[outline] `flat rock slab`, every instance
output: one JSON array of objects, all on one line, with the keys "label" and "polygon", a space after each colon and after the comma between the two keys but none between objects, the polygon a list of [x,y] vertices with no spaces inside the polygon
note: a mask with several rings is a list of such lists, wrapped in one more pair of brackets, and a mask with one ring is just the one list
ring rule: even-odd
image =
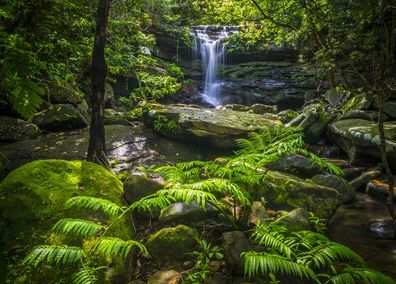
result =
[{"label": "flat rock slab", "polygon": [[[363,165],[372,164],[379,161],[380,157],[379,145],[380,141],[377,124],[368,120],[356,119],[346,119],[348,120],[336,121],[329,125],[329,135],[336,144],[346,152],[352,164]],[[386,149],[392,169],[396,169],[396,121],[384,122],[386,141]]]},{"label": "flat rock slab", "polygon": [[[275,127],[283,124],[278,119],[269,118],[264,115],[220,109],[204,108],[188,106],[178,106],[174,105],[162,106],[157,106],[148,114],[153,121],[156,130],[167,137],[174,138],[191,142],[196,142],[207,145],[208,144],[221,148],[236,148],[235,140],[239,138],[246,138],[249,132],[258,132],[265,127]],[[171,129],[165,125],[161,127],[156,126],[156,120],[161,116],[165,116],[167,120],[175,122],[178,127],[175,129]]]}]

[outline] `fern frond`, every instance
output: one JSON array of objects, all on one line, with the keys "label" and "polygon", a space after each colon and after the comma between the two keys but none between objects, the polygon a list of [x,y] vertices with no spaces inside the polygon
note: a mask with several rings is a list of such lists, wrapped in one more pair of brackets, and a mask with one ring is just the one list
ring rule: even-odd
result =
[{"label": "fern frond", "polygon": [[84,250],[79,247],[68,246],[52,245],[41,245],[43,246],[38,246],[33,249],[26,257],[23,262],[24,265],[29,265],[35,267],[43,263],[47,263],[52,265],[61,264],[71,264],[75,263],[80,260],[80,259],[84,254]]},{"label": "fern frond", "polygon": [[171,196],[160,196],[156,194],[152,194],[154,195],[147,196],[133,203],[129,206],[127,210],[132,210],[132,211],[136,210],[140,210],[151,211],[155,208],[157,208],[161,209],[165,208],[174,202],[175,202],[174,198]]},{"label": "fern frond", "polygon": [[175,188],[171,188],[157,191],[157,196],[168,197],[168,196],[172,197],[174,201],[181,201],[186,203],[190,203],[191,201],[195,201],[197,204],[203,208],[205,208],[205,204],[211,201],[216,203],[217,199],[212,193],[200,190],[195,190],[191,188],[184,188],[173,187]]},{"label": "fern frond", "polygon": [[75,235],[77,236],[86,237],[90,237],[95,236],[101,229],[105,228],[100,224],[96,222],[89,220],[79,219],[65,218],[67,219],[62,219],[57,222],[53,227],[52,229],[58,233]]},{"label": "fern frond", "polygon": [[78,197],[73,197],[66,201],[66,207],[69,208],[74,207],[79,208],[83,208],[93,210],[95,211],[100,209],[105,214],[109,216],[116,216],[120,215],[123,211],[121,207],[114,203],[106,199],[99,198],[95,197],[83,196],[76,196]]},{"label": "fern frond", "polygon": [[361,280],[365,283],[376,284],[395,284],[396,281],[389,277],[377,271],[372,270],[367,268],[354,268],[348,267],[343,270],[340,274],[334,276],[325,282],[325,284],[349,284],[362,283]]},{"label": "fern frond", "polygon": [[85,266],[82,267],[73,275],[72,280],[72,284],[93,284],[97,282],[98,280],[98,276],[97,269],[87,266],[83,265]]},{"label": "fern frond", "polygon": [[250,278],[253,276],[261,274],[262,275],[267,275],[271,273],[277,274],[279,273],[283,275],[292,276],[297,276],[302,279],[303,278],[311,280],[316,280],[315,273],[308,267],[297,263],[287,259],[279,255],[262,252],[249,251],[241,254],[244,259],[244,269],[245,275]]},{"label": "fern frond", "polygon": [[165,166],[159,167],[153,170],[154,173],[161,175],[164,179],[173,183],[183,183],[188,181],[188,179],[186,175],[184,170],[176,166],[171,165],[167,165]]},{"label": "fern frond", "polygon": [[109,258],[117,256],[121,256],[124,258],[126,258],[134,247],[138,248],[142,253],[146,254],[148,253],[146,247],[141,243],[133,240],[129,240],[125,241],[121,239],[114,237],[104,237],[99,239],[95,246],[93,250],[98,253],[104,256]]}]

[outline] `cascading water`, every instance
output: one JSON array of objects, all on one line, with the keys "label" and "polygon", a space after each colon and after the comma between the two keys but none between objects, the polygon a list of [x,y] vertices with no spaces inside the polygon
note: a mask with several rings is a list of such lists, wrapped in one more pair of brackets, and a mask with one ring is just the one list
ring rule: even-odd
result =
[{"label": "cascading water", "polygon": [[231,27],[226,27],[216,28],[212,26],[199,26],[191,28],[191,34],[194,40],[193,47],[193,55],[198,56],[198,50],[203,65],[204,83],[202,96],[206,102],[216,106],[221,105],[221,96],[220,98],[222,81],[217,78],[217,69],[219,63],[224,64],[225,62],[225,44],[223,39],[231,35],[236,32],[236,29]]}]

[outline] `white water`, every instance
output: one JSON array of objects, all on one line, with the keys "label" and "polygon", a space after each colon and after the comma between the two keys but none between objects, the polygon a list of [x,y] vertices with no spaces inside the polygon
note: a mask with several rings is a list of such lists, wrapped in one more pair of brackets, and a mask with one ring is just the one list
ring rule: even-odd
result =
[{"label": "white water", "polygon": [[193,56],[197,57],[199,51],[203,66],[204,81],[202,97],[206,102],[215,106],[221,105],[220,93],[221,94],[222,81],[218,79],[217,69],[219,63],[224,64],[225,62],[225,44],[223,39],[231,35],[237,31],[231,30],[227,27],[223,27],[220,29],[215,29],[210,26],[205,26],[203,27],[195,27],[191,30],[191,34],[194,40],[193,45]]}]

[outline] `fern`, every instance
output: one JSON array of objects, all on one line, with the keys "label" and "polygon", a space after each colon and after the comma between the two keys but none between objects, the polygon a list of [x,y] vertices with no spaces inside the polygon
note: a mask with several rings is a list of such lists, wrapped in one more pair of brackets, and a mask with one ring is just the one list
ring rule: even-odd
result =
[{"label": "fern", "polygon": [[271,273],[279,273],[283,275],[296,276],[303,278],[312,280],[316,280],[315,273],[308,267],[297,263],[281,256],[277,254],[273,254],[262,252],[249,251],[251,252],[242,253],[245,262],[244,266],[245,274],[250,278],[255,275],[261,274],[263,275],[267,275]]},{"label": "fern", "polygon": [[97,274],[98,268],[93,268],[84,265],[73,275],[72,280],[72,284],[93,284],[97,282],[98,280],[98,272]]},{"label": "fern", "polygon": [[127,211],[142,210],[148,211],[152,211],[154,207],[155,208],[159,208],[161,209],[165,208],[171,204],[175,201],[172,196],[160,196],[157,194],[152,194],[154,195],[147,196],[133,203],[128,207]]},{"label": "fern", "polygon": [[160,190],[157,193],[158,196],[166,197],[170,196],[171,198],[177,202],[180,201],[187,203],[194,201],[200,206],[205,209],[205,204],[209,201],[215,202],[217,199],[213,194],[205,191],[186,188],[183,188],[173,187],[168,189]]},{"label": "fern", "polygon": [[98,253],[106,257],[111,258],[117,256],[121,256],[125,259],[130,253],[133,247],[137,247],[142,253],[146,254],[148,253],[146,247],[141,243],[133,240],[129,240],[125,241],[115,237],[104,237],[99,239],[95,246],[93,250]]},{"label": "fern", "polygon": [[120,215],[123,211],[121,207],[114,203],[106,199],[99,198],[86,196],[79,196],[71,198],[66,202],[66,207],[71,208],[71,207],[82,208],[88,209],[96,211],[100,209],[105,214],[109,216],[116,216]]},{"label": "fern", "polygon": [[64,265],[69,264],[73,264],[79,261],[84,254],[84,250],[79,247],[68,246],[62,245],[63,246],[57,245],[41,245],[43,246],[38,246],[33,249],[27,256],[23,261],[23,265],[27,265],[31,266],[36,267],[43,263],[47,263],[53,265],[63,264]]},{"label": "fern", "polygon": [[84,237],[82,238],[95,236],[101,229],[105,228],[100,224],[96,222],[88,220],[80,219],[72,219],[68,218],[66,219],[62,219],[57,222],[53,227],[53,230],[57,232],[58,233],[65,234],[69,234]]},{"label": "fern", "polygon": [[364,283],[377,284],[395,284],[396,281],[385,275],[377,271],[372,270],[367,268],[353,268],[349,267],[344,269],[341,273],[332,277],[325,282],[325,284],[350,284],[361,283],[362,280]]}]

